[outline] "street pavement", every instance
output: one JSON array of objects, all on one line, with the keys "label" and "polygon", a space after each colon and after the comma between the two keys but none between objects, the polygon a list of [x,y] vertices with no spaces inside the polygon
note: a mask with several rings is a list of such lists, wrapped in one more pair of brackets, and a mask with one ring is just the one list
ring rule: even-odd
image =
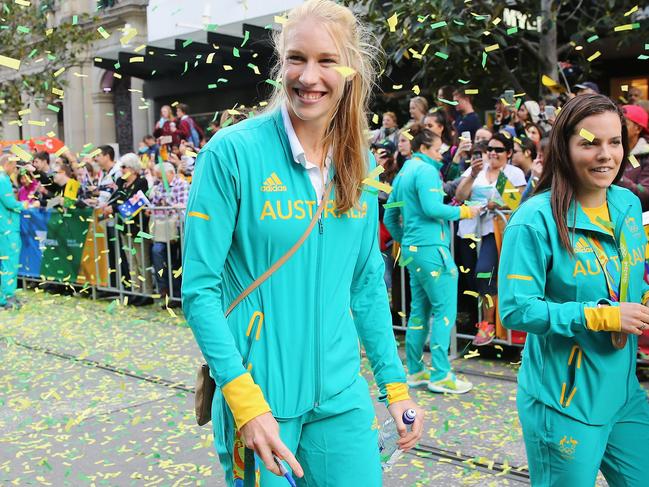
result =
[{"label": "street pavement", "polygon": [[[112,301],[94,301],[84,298],[29,291],[20,293],[26,304],[21,311],[0,313],[0,485],[104,486],[224,486],[209,427],[196,426],[193,408],[194,373],[202,358],[180,312],[163,311],[154,306],[134,308]],[[453,363],[475,386],[473,392],[460,396],[431,394],[424,389],[413,392],[426,413],[426,431],[417,450],[404,456],[384,478],[384,486],[474,486],[529,485],[525,453],[515,407],[517,350],[492,350],[477,356],[470,347]],[[363,359],[363,372],[370,382],[374,399],[377,395],[367,361]],[[388,415],[385,407],[376,401],[376,410],[380,423]]]}]

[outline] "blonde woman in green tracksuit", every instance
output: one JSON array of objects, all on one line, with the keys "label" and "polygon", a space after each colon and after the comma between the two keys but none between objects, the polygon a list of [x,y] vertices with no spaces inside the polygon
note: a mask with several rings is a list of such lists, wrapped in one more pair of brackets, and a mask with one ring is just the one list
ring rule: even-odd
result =
[{"label": "blonde woman in green tracksuit", "polygon": [[[229,486],[255,483],[264,487],[286,486],[272,455],[286,461],[302,486],[381,486],[376,415],[365,379],[360,374],[360,343],[364,346],[378,384],[402,435],[398,445],[407,450],[414,446],[423,431],[423,413],[409,397],[404,369],[398,356],[383,277],[384,267],[378,244],[378,203],[375,192],[361,183],[375,169],[366,138],[367,102],[373,79],[370,50],[361,27],[349,10],[328,0],[310,0],[291,11],[276,42],[279,84],[266,113],[219,131],[199,153],[187,208],[182,298],[185,314],[217,385],[212,411],[216,448]],[[224,310],[249,285],[291,248],[308,226],[331,179],[335,185],[317,225],[296,253],[225,318]],[[401,414],[411,407],[419,412],[411,431],[407,432]],[[244,445],[255,452],[257,466],[254,480],[244,456]]]},{"label": "blonde woman in green tracksuit", "polygon": [[[406,352],[408,372],[408,386],[415,387],[425,385],[433,392],[462,394],[472,389],[472,383],[457,378],[452,371],[448,356],[451,330],[455,324],[457,312],[458,272],[450,250],[451,233],[449,222],[463,218],[473,218],[479,214],[481,206],[450,206],[443,203],[444,195],[439,171],[442,165],[439,149],[442,143],[441,138],[420,124],[415,124],[408,129],[412,137],[411,143],[414,154],[404,165],[395,179],[384,217],[384,223],[395,241],[401,243],[402,261],[409,268],[411,292],[411,309],[406,336]],[[431,367],[427,371],[423,359],[424,345],[430,333]],[[432,333],[430,322],[431,314],[433,318]]]},{"label": "blonde woman in green tracksuit", "polygon": [[599,469],[612,487],[641,487],[649,484],[649,405],[646,392],[641,388],[635,374],[638,335],[649,328],[649,310],[645,305],[649,297],[645,261],[646,238],[643,230],[640,200],[629,191],[614,185],[624,173],[628,151],[627,135],[621,111],[610,99],[601,95],[583,95],[570,100],[562,109],[555,122],[537,193],[514,213],[505,231],[499,271],[500,318],[506,327],[528,332],[520,373],[517,403],[526,446],[532,486],[593,486]]}]

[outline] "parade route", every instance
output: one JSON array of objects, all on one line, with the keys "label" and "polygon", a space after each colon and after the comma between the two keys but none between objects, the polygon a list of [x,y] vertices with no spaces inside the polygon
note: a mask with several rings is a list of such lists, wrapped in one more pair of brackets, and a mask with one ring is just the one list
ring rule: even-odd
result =
[{"label": "parade route", "polygon": [[[156,485],[173,486],[188,485],[223,486],[213,447],[211,429],[196,426],[193,410],[194,369],[202,360],[192,335],[178,312],[177,318],[153,306],[138,308],[126,307],[114,302],[28,291],[20,293],[27,303],[20,311],[1,314],[0,327],[0,483],[7,485],[99,485],[108,486]],[[384,478],[385,486],[454,485],[529,485],[524,449],[515,407],[516,364],[505,357],[483,358],[459,358],[453,365],[474,383],[474,391],[462,396],[435,395],[421,389],[414,394],[426,413],[425,433],[417,449],[404,457]],[[378,420],[386,418],[387,410],[376,402]],[[363,360],[363,373],[370,378],[368,363]],[[373,385],[372,394],[375,399],[378,391]]]}]

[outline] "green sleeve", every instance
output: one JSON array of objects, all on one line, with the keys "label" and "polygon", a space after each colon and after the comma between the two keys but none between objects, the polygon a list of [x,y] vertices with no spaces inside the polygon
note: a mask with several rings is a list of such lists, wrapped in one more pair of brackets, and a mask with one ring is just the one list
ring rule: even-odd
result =
[{"label": "green sleeve", "polygon": [[23,208],[22,202],[18,201],[15,196],[9,177],[5,174],[0,174],[0,205],[4,206],[7,210],[14,211],[20,213]]},{"label": "green sleeve", "polygon": [[405,372],[397,351],[396,341],[394,336],[386,286],[384,280],[384,263],[380,252],[378,238],[378,198],[367,198],[368,208],[364,230],[357,261],[354,270],[351,291],[351,308],[358,334],[365,349],[382,395],[387,394],[386,385],[392,383],[402,383],[406,381]]},{"label": "green sleeve", "polygon": [[218,157],[214,149],[199,152],[188,201],[184,240],[183,273],[182,291],[183,311],[218,387],[222,387],[245,372],[241,357],[224,315],[227,304],[223,302],[223,294],[221,288],[223,268],[231,245],[239,206],[238,186],[238,169],[230,158]]},{"label": "green sleeve", "polygon": [[431,167],[423,167],[418,173],[416,178],[417,192],[422,209],[425,215],[430,218],[436,218],[449,221],[460,219],[461,209],[457,206],[445,205],[443,202],[444,196],[441,181],[437,170]]},{"label": "green sleeve", "polygon": [[597,308],[597,302],[554,302],[547,300],[545,293],[546,285],[546,275],[550,258],[550,251],[544,244],[545,238],[534,228],[527,224],[509,224],[506,229],[502,247],[498,276],[498,290],[500,319],[506,328],[537,334],[553,333],[569,337],[586,330],[585,308]]},{"label": "green sleeve", "polygon": [[[383,222],[386,228],[392,237],[396,242],[401,242],[403,237],[403,227],[400,220],[401,212],[401,207],[389,207],[384,209]],[[387,202],[388,205],[398,200],[396,195],[398,192],[399,179],[398,176],[393,183],[392,192],[391,192]]]}]

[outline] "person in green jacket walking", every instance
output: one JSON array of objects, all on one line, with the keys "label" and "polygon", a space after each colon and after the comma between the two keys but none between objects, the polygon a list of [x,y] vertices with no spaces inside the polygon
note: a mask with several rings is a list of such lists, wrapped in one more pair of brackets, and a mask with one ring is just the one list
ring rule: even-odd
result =
[{"label": "person in green jacket walking", "polygon": [[[458,272],[450,250],[451,233],[449,222],[463,218],[474,218],[481,210],[481,206],[445,206],[440,171],[442,164],[439,149],[442,143],[441,137],[418,123],[409,128],[412,137],[411,144],[414,152],[411,159],[406,162],[394,181],[384,217],[384,223],[395,240],[401,244],[402,261],[409,269],[411,292],[411,309],[406,336],[407,367],[409,372],[408,385],[414,387],[426,385],[431,392],[466,393],[472,388],[472,383],[458,379],[452,371],[448,356],[451,330],[455,324],[457,311]],[[431,369],[426,371],[423,359],[424,345],[431,331],[430,318],[432,314],[433,320],[430,342],[431,356]]]},{"label": "person in green jacket walking", "polygon": [[[405,372],[397,352],[384,278],[384,267],[378,243],[378,202],[374,188],[380,187],[367,140],[367,103],[373,80],[372,48],[365,40],[365,31],[348,9],[328,0],[309,0],[290,12],[276,41],[279,82],[265,113],[219,131],[199,153],[188,203],[184,247],[182,298],[184,312],[217,386],[212,406],[215,445],[229,485],[286,486],[273,455],[287,462],[294,475],[305,478],[300,485],[381,486],[376,415],[366,382],[360,373],[360,343],[364,346],[381,392],[400,433],[399,447],[406,450],[414,446],[423,431],[423,413],[409,397]],[[224,312],[237,296],[292,247],[307,228],[332,179],[334,187],[314,230],[290,259],[225,317]],[[401,416],[412,407],[418,414],[411,431],[407,431]],[[250,449],[257,458],[254,477],[251,472]]]},{"label": "person in green jacket walking", "polygon": [[10,177],[16,168],[16,163],[9,154],[3,154],[0,158],[0,309],[11,309],[21,307],[15,296],[17,285],[17,276],[21,246],[20,229],[20,212],[27,207],[28,201],[20,202],[15,197]]},{"label": "person in green jacket walking", "polygon": [[646,238],[643,230],[640,200],[628,190],[614,185],[624,173],[629,151],[623,114],[613,101],[603,95],[583,95],[570,100],[559,113],[551,134],[543,172],[534,196],[523,204],[513,215],[505,231],[499,274],[500,313],[504,327],[528,332],[518,382],[517,404],[528,458],[532,486],[593,486],[600,469],[611,486],[641,487],[649,482],[649,465],[645,450],[649,442],[649,402],[635,375],[638,335],[649,328],[649,309],[645,306],[649,297],[645,260]]}]

